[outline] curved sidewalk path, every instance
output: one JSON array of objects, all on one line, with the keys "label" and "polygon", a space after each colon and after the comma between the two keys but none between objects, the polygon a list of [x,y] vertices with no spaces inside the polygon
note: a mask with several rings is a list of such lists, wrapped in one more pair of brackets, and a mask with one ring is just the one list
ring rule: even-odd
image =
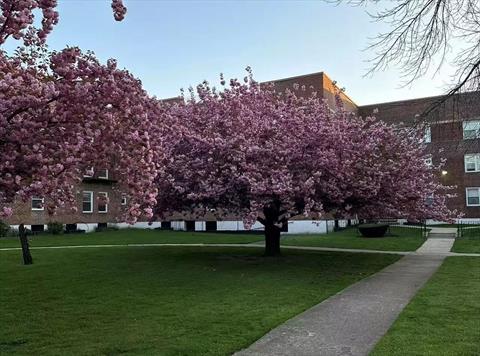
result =
[{"label": "curved sidewalk path", "polygon": [[[198,244],[183,243],[179,244],[175,243],[146,243],[142,244],[103,244],[81,245],[46,246],[30,246],[30,250],[67,249],[78,249],[101,248],[140,247],[234,247],[257,248],[263,248],[264,245],[247,243],[249,244],[213,243],[196,243]],[[359,253],[376,254],[393,254],[405,256],[410,255],[421,255],[424,254],[418,251],[399,251],[379,250],[357,249],[353,249],[326,247],[294,246],[288,246],[282,245],[281,248],[284,249],[297,250],[335,252]],[[437,254],[446,257],[454,256],[475,257],[480,257],[480,253],[465,253],[443,252]],[[20,251],[22,247],[6,247],[0,248],[0,252],[5,251]]]},{"label": "curved sidewalk path", "polygon": [[[258,244],[246,243],[242,244],[220,243],[203,243],[191,244],[183,243],[179,244],[175,243],[151,243],[135,244],[102,244],[80,245],[46,246],[30,246],[31,250],[65,249],[78,249],[101,248],[150,247],[234,247],[257,248],[263,248],[263,244]],[[418,251],[397,251],[379,250],[357,249],[353,249],[326,247],[294,246],[289,246],[281,245],[282,249],[314,251],[358,253],[377,254],[393,254],[405,256],[410,255],[422,255],[423,253]],[[438,254],[446,257],[453,256],[480,257],[480,253],[465,253],[443,252]],[[2,247],[0,251],[20,251],[22,247]]]},{"label": "curved sidewalk path", "polygon": [[377,273],[355,284],[272,330],[248,348],[235,354],[237,356],[267,355],[272,356],[290,355],[301,356],[334,355],[367,355],[388,330],[400,313],[418,291],[432,276],[447,256],[455,255],[449,252],[453,245],[455,235],[441,235],[440,231],[434,238],[429,238],[415,253],[409,254]]}]

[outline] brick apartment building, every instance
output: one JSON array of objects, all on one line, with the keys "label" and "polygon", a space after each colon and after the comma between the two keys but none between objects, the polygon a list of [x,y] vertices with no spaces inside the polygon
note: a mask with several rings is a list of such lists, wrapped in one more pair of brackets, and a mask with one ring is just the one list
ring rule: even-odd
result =
[{"label": "brick apartment building", "polygon": [[[451,198],[448,203],[451,209],[456,209],[464,214],[464,218],[480,218],[480,92],[457,94],[450,98],[430,112],[426,118],[429,125],[424,136],[432,157],[425,162],[436,164],[446,159],[441,178],[446,185],[455,185],[456,198]],[[114,172],[104,169],[97,169],[92,176],[85,176],[76,191],[78,204],[76,213],[61,211],[54,217],[50,217],[42,207],[42,197],[34,197],[30,203],[16,203],[15,215],[6,222],[12,225],[24,224],[31,225],[33,229],[41,229],[50,221],[57,221],[66,224],[77,224],[79,229],[92,230],[99,224],[116,223],[127,203],[127,199],[118,188]],[[377,118],[389,123],[413,125],[417,117],[441,97],[430,97],[368,105],[358,105],[341,91],[340,95],[345,108],[362,116],[368,116],[374,113]],[[272,81],[279,92],[296,84],[304,88],[300,95],[309,95],[314,90],[334,108],[335,102],[335,93],[339,92],[334,82],[322,72]],[[153,227],[162,226],[182,230],[243,230],[243,223],[234,217],[227,221],[214,221],[214,217],[207,217],[202,221],[189,220],[188,215],[180,215],[167,222],[154,222]],[[327,231],[333,223],[300,219],[289,221],[288,231],[296,233]],[[110,203],[106,204],[97,198],[107,195]],[[147,222],[137,223],[139,227],[147,227]],[[262,228],[257,223],[253,228]],[[167,100],[174,101],[179,99],[173,98]]]},{"label": "brick apartment building", "polygon": [[[427,163],[439,164],[442,160],[446,161],[439,179],[446,185],[457,187],[451,192],[456,196],[447,200],[449,208],[454,209],[463,214],[464,219],[480,218],[480,92],[470,92],[453,96],[439,105],[426,116],[425,120],[428,124],[425,134],[425,138],[431,157],[427,159]],[[358,113],[362,116],[370,115],[374,109],[379,110],[374,116],[388,123],[396,123],[413,124],[417,115],[421,114],[430,108],[442,98],[440,97],[428,97],[415,99],[362,106],[358,106]]]},{"label": "brick apartment building", "polygon": [[[18,225],[22,223],[31,226],[33,230],[42,230],[48,222],[60,222],[66,225],[72,225],[77,224],[78,229],[92,230],[100,224],[104,224],[116,222],[116,217],[120,216],[127,203],[127,197],[120,192],[117,188],[117,181],[113,171],[106,169],[98,169],[93,171],[93,174],[84,176],[81,183],[76,188],[75,192],[77,199],[77,212],[72,212],[70,209],[66,210],[58,209],[56,216],[49,216],[43,205],[44,201],[44,197],[33,197],[30,202],[25,203],[21,201],[17,201],[14,205],[15,214],[6,221],[6,222],[12,225]],[[109,199],[106,205],[100,197],[105,197]]]}]

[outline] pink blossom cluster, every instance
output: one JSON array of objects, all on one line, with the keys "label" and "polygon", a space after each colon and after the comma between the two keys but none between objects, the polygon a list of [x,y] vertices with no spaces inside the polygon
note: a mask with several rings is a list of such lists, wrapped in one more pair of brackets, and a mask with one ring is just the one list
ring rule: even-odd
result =
[{"label": "pink blossom cluster", "polygon": [[[169,143],[163,150],[164,158],[157,163],[162,169],[155,180],[158,193],[154,215],[160,216],[177,211],[192,211],[200,216],[208,211],[215,211],[220,218],[228,214],[241,215],[248,226],[265,216],[275,207],[274,223],[296,215],[320,216],[330,213],[337,217],[386,218],[406,218],[414,220],[428,218],[443,220],[452,216],[445,204],[445,187],[438,183],[436,172],[425,164],[425,147],[419,143],[420,132],[390,126],[371,117],[361,118],[338,107],[334,110],[315,95],[305,98],[295,90],[277,93],[272,85],[257,84],[250,75],[243,83],[230,79],[230,85],[219,91],[205,82],[197,86],[188,100],[172,107],[165,119],[172,130],[165,134]],[[433,201],[426,203],[426,197],[433,195]]]},{"label": "pink blossom cluster", "polygon": [[12,36],[16,40],[22,39],[29,40],[28,31],[33,26],[34,16],[33,12],[37,9],[41,10],[42,16],[41,28],[36,31],[39,38],[43,41],[58,22],[58,13],[54,10],[57,5],[57,0],[1,0],[0,5],[1,12],[0,19],[0,44],[4,43],[8,37]]},{"label": "pink blossom cluster", "polygon": [[20,51],[13,57],[0,55],[0,203],[2,216],[10,215],[13,211],[8,207],[16,199],[28,200],[33,196],[45,197],[46,210],[53,214],[58,207],[75,209],[78,203],[75,188],[88,166],[102,167],[113,169],[119,177],[119,189],[130,197],[130,206],[126,220],[133,221],[142,215],[151,217],[151,209],[156,203],[157,188],[152,184],[157,174],[158,166],[152,157],[161,157],[161,144],[156,142],[160,128],[156,123],[162,114],[158,101],[149,97],[142,87],[140,81],[124,70],[117,69],[115,61],[111,60],[105,65],[98,62],[93,53],[83,53],[76,47],[50,54],[32,46],[28,51]]},{"label": "pink blossom cluster", "polygon": [[[55,9],[57,5],[57,0],[0,0],[0,45],[4,43],[10,36],[17,40],[23,39],[27,45],[34,41],[36,36],[42,43],[58,22],[59,18],[58,12]],[[120,21],[124,19],[127,10],[122,0],[112,0],[111,6],[115,20]],[[40,10],[42,15],[41,28],[36,31],[33,26],[35,10]]]},{"label": "pink blossom cluster", "polygon": [[113,11],[114,17],[116,21],[122,21],[124,18],[126,14],[127,10],[125,6],[123,5],[123,1],[121,0],[112,0],[112,2],[111,6]]}]

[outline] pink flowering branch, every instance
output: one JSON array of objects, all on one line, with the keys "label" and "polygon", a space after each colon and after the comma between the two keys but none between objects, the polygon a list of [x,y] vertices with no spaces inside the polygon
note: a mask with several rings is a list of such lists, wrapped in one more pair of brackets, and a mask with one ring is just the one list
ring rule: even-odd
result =
[{"label": "pink flowering branch", "polygon": [[57,207],[75,207],[77,203],[73,188],[79,181],[85,166],[109,167],[115,162],[113,169],[119,176],[119,188],[131,197],[129,201],[131,205],[124,219],[133,222],[141,216],[150,217],[157,190],[152,184],[157,174],[157,166],[152,157],[161,157],[160,145],[155,142],[161,139],[161,127],[157,122],[166,113],[158,101],[149,97],[138,80],[126,71],[117,69],[115,61],[110,61],[104,66],[90,53],[85,55],[76,47],[51,54],[35,53],[37,61],[49,63],[49,71],[36,66],[25,66],[32,60],[22,55],[18,57],[0,57],[0,91],[0,141],[2,148],[0,152],[0,206],[9,205],[16,199],[28,200],[31,196],[45,196],[48,200],[48,211],[54,213]]},{"label": "pink flowering branch", "polygon": [[123,5],[123,1],[121,0],[112,0],[112,2],[111,6],[113,10],[115,20],[118,21],[122,21],[124,18],[126,14],[127,10],[125,6]]},{"label": "pink flowering branch", "polygon": [[[35,37],[42,42],[45,42],[46,38],[51,32],[59,20],[59,15],[56,10],[57,4],[57,0],[0,0],[0,45],[4,43],[10,36],[17,40],[24,40],[25,44],[30,45],[35,41]],[[116,21],[122,21],[126,14],[127,10],[122,0],[112,0],[111,5],[114,17]],[[35,10],[40,10],[42,18],[41,23],[41,29],[34,29],[33,24],[35,16],[34,15]]]}]

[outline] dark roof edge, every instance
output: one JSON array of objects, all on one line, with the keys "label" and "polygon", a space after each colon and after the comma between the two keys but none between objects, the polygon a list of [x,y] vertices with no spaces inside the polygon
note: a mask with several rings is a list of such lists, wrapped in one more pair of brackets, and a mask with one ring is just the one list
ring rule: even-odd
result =
[{"label": "dark roof edge", "polygon": [[268,83],[277,82],[288,81],[294,79],[302,78],[311,76],[316,75],[324,75],[324,72],[322,71],[318,72],[300,75],[284,78],[264,81],[263,83]]},{"label": "dark roof edge", "polygon": [[[377,103],[364,105],[359,105],[358,108],[360,109],[378,106],[398,103],[411,102],[427,100],[432,100],[444,98],[447,94],[443,94],[445,95],[441,95],[422,97],[418,98],[406,99]],[[477,95],[480,91],[469,91],[467,92],[457,93],[452,96],[458,96],[469,95],[477,93]]]}]

